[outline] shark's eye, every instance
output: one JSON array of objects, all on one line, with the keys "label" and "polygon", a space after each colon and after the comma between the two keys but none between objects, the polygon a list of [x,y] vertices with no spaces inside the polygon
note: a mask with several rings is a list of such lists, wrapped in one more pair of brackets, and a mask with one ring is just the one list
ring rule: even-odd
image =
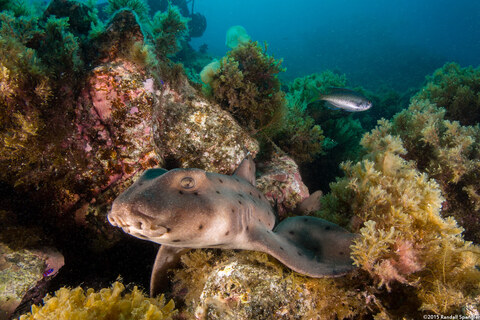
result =
[{"label": "shark's eye", "polygon": [[195,180],[191,177],[187,177],[189,176],[182,178],[182,180],[180,182],[181,187],[185,189],[190,189],[194,187],[195,187]]}]

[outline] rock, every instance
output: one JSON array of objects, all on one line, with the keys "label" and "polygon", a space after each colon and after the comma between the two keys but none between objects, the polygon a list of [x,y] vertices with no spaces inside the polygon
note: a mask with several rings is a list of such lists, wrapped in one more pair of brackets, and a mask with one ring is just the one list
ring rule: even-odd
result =
[{"label": "rock", "polygon": [[[29,291],[36,291],[36,288],[46,286],[64,264],[64,257],[59,251],[51,246],[52,241],[46,237],[41,228],[33,224],[30,226],[19,224],[18,214],[12,211],[0,210],[0,224],[2,227],[0,233],[0,320],[7,319],[28,295]],[[40,302],[46,292],[43,293],[36,302]]]},{"label": "rock", "polygon": [[154,140],[160,154],[167,164],[167,170],[177,167],[188,168],[197,168],[225,174],[231,174],[243,159],[249,150],[253,156],[258,152],[259,146],[257,141],[249,136],[247,132],[237,123],[229,113],[223,110],[216,104],[211,102],[204,98],[185,81],[181,87],[175,89],[166,83],[163,88],[159,106],[155,113],[154,124]]},{"label": "rock", "polygon": [[[184,317],[188,319],[231,320],[264,319],[307,319],[309,312],[315,304],[314,296],[310,295],[307,289],[296,281],[295,275],[287,273],[282,266],[265,254],[256,252],[241,251],[236,253],[232,252],[222,252],[221,260],[207,265],[201,269],[205,274],[199,279],[189,282],[183,292],[189,292],[192,296],[185,301]],[[186,274],[188,279],[192,274]],[[178,284],[182,284],[181,280]]]},{"label": "rock", "polygon": [[303,182],[297,165],[294,160],[287,156],[282,156],[274,155],[272,159],[263,164],[259,164],[257,168],[260,173],[260,177],[256,180],[257,188],[261,190],[269,201],[276,207],[277,213],[281,219],[293,214],[296,206],[309,196],[309,190]]},{"label": "rock", "polygon": [[[88,78],[86,86],[76,108],[76,123],[75,148],[82,150],[84,162],[83,168],[77,172],[80,181],[84,181],[87,189],[84,194],[79,194],[74,200],[79,199],[75,204],[75,218],[76,224],[87,225],[95,231],[96,235],[100,240],[96,245],[99,249],[111,240],[113,229],[105,223],[105,217],[110,204],[119,192],[123,191],[131,182],[133,177],[140,174],[146,169],[158,166],[161,160],[156,154],[152,133],[152,113],[153,107],[158,101],[159,92],[154,83],[145,70],[135,64],[123,59],[119,59],[103,64],[92,70]],[[107,242],[102,245],[101,237],[106,238]]]},{"label": "rock", "polygon": [[121,10],[114,16],[103,34],[97,40],[96,44],[102,58],[100,64],[89,72],[86,77],[85,85],[76,103],[75,114],[75,132],[66,144],[66,149],[76,150],[77,155],[82,161],[80,166],[70,165],[71,169],[76,173],[76,178],[65,192],[69,194],[70,201],[65,203],[62,211],[72,212],[76,225],[84,225],[94,232],[89,238],[94,242],[95,250],[102,250],[110,243],[114,234],[113,228],[106,223],[105,217],[111,203],[118,193],[127,188],[135,176],[140,174],[146,169],[158,166],[162,162],[156,152],[152,134],[152,118],[154,107],[158,103],[160,92],[153,77],[144,64],[135,63],[128,55],[129,50],[127,46],[137,44],[143,45],[143,35],[133,13],[127,10]]},{"label": "rock", "polygon": [[33,250],[21,249],[13,250],[3,243],[0,243],[0,319],[7,319],[21,303],[25,295],[30,290],[34,289],[37,285],[54,276],[64,264],[63,256],[54,248],[46,247]]},{"label": "rock", "polygon": [[[78,172],[78,176],[89,181],[92,195],[96,196],[111,187],[119,186],[123,189],[122,184],[129,181],[131,177],[145,169],[156,166],[161,162],[154,150],[151,127],[154,105],[158,103],[159,92],[154,80],[144,65],[140,65],[121,55],[129,51],[126,45],[131,45],[135,42],[143,43],[144,38],[139,25],[133,13],[127,10],[121,10],[114,16],[103,34],[97,42],[100,51],[104,53],[103,62],[91,70],[86,79],[86,84],[77,102],[76,112],[76,133],[73,139],[76,149],[82,150],[85,162],[83,171]],[[103,204],[96,201],[99,199],[87,197],[83,199],[97,207]],[[84,207],[77,210],[77,215],[81,215],[88,209]]]},{"label": "rock", "polygon": [[155,166],[160,162],[155,153],[151,129],[153,105],[157,102],[158,91],[155,86],[153,78],[148,77],[145,71],[135,64],[125,60],[116,60],[97,67],[90,74],[83,98],[77,109],[77,136],[79,143],[83,144],[83,148],[87,159],[100,160],[103,174],[108,176],[108,185],[122,178],[128,178],[138,171]]},{"label": "rock", "polygon": [[99,36],[94,45],[98,50],[103,61],[112,61],[123,55],[128,55],[132,49],[132,45],[139,42],[143,44],[145,39],[139,24],[134,13],[127,9],[122,9],[115,13],[114,17],[110,21],[106,28],[105,32]]}]

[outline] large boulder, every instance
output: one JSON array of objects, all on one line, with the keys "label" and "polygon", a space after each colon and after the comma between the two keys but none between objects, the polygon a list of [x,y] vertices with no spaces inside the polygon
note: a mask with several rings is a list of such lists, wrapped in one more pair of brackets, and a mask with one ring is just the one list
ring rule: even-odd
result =
[{"label": "large boulder", "polygon": [[258,170],[261,176],[256,180],[257,186],[276,209],[277,213],[280,218],[284,218],[292,215],[299,204],[304,200],[309,197],[309,191],[307,187],[303,182],[300,173],[299,168],[295,161],[286,155],[274,155],[271,159],[258,165]]},{"label": "large boulder", "polygon": [[155,143],[161,156],[165,161],[168,169],[177,167],[188,168],[197,168],[225,174],[231,174],[243,159],[248,151],[254,155],[258,152],[259,146],[257,141],[248,135],[247,131],[242,128],[229,113],[221,109],[220,106],[208,100],[190,86],[186,81],[181,86],[173,87],[165,82],[162,92],[159,107],[155,113],[153,130]]},{"label": "large boulder", "polygon": [[[16,213],[10,211],[0,210],[0,225],[2,225],[0,232],[0,320],[9,319],[15,310],[25,299],[29,292],[36,292],[40,291],[43,293],[35,303],[39,303],[47,290],[43,290],[64,264],[64,257],[58,250],[51,246],[51,242],[45,235],[39,227],[34,225],[30,226],[20,225]],[[34,297],[30,296],[29,300]]]}]

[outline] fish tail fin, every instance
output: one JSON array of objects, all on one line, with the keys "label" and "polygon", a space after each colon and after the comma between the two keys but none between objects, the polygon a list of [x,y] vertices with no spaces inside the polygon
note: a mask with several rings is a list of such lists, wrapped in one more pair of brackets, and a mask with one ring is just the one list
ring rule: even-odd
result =
[{"label": "fish tail fin", "polygon": [[318,96],[315,96],[307,100],[307,105],[317,101],[321,100],[321,95],[316,95]]},{"label": "fish tail fin", "polygon": [[322,100],[323,95],[317,87],[314,87],[314,88],[310,90],[313,92],[312,97],[307,100],[307,105],[312,103],[318,101]]}]

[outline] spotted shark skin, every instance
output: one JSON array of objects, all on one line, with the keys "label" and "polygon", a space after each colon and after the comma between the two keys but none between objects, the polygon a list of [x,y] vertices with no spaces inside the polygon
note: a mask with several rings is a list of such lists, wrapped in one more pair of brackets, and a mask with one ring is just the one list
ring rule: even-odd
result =
[{"label": "spotted shark skin", "polygon": [[344,229],[325,220],[313,217],[301,216],[286,219],[276,226],[276,216],[269,202],[259,190],[255,188],[255,165],[250,155],[240,165],[233,175],[229,176],[196,169],[176,169],[169,171],[162,169],[149,169],[129,188],[116,198],[108,215],[109,222],[114,226],[121,227],[123,231],[138,238],[155,242],[161,244],[153,268],[150,286],[150,294],[155,297],[168,283],[167,270],[174,267],[179,261],[181,254],[192,248],[213,248],[255,250],[268,253],[296,272],[313,277],[333,277],[343,275],[354,268],[350,256],[350,246],[355,236]]}]

